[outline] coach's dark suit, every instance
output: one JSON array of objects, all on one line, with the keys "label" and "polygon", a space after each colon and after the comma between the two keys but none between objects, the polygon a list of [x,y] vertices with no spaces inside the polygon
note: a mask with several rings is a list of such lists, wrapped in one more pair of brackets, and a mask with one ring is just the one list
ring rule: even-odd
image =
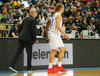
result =
[{"label": "coach's dark suit", "polygon": [[18,48],[15,55],[11,64],[11,67],[15,68],[14,67],[14,66],[16,63],[20,55],[23,50],[24,46],[26,48],[27,56],[27,70],[30,70],[31,69],[31,65],[32,53],[32,46],[36,40],[36,19],[31,16],[26,18],[25,18],[19,28],[20,36],[19,34],[18,42],[19,40]]}]

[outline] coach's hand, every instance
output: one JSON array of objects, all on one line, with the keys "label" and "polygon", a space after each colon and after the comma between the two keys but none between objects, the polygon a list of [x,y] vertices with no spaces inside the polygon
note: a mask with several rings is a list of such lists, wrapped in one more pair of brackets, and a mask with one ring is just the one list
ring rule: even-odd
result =
[{"label": "coach's hand", "polygon": [[34,42],[37,44],[39,44],[39,41],[37,40]]},{"label": "coach's hand", "polygon": [[70,37],[66,34],[65,36],[67,40],[70,40]]}]

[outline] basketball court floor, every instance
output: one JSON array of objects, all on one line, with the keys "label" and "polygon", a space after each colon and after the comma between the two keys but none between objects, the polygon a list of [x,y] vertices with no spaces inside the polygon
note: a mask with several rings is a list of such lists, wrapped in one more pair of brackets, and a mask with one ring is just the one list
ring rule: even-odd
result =
[{"label": "basketball court floor", "polygon": [[35,71],[37,72],[32,72],[22,71],[18,71],[18,73],[13,73],[12,71],[8,71],[0,72],[0,76],[100,76],[100,67],[91,67],[87,68],[67,68],[65,69],[69,71],[65,73],[58,72],[60,73],[47,73],[47,69],[37,70]]}]

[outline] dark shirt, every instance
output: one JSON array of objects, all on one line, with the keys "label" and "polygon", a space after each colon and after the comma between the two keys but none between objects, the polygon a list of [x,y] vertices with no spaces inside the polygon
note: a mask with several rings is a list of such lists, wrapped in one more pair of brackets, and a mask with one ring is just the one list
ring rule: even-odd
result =
[{"label": "dark shirt", "polygon": [[16,37],[17,36],[20,34],[18,33],[19,31],[18,29],[17,31],[13,25],[10,31],[9,36],[9,37],[13,37],[12,34],[13,33],[15,33]]},{"label": "dark shirt", "polygon": [[86,30],[88,25],[87,23],[80,22],[79,24],[80,28],[78,29],[79,33],[83,30]]},{"label": "dark shirt", "polygon": [[86,18],[87,20],[86,19],[88,26],[92,17],[88,17]]},{"label": "dark shirt", "polygon": [[86,30],[88,25],[89,24],[81,22],[80,25],[80,26],[82,30]]},{"label": "dark shirt", "polygon": [[19,30],[20,34],[18,39],[21,40],[22,40],[29,43],[30,44],[34,44],[34,43],[36,40],[36,22],[37,24],[35,17],[34,19],[31,15],[30,17],[23,18],[25,19],[23,20],[21,26],[20,24]]}]

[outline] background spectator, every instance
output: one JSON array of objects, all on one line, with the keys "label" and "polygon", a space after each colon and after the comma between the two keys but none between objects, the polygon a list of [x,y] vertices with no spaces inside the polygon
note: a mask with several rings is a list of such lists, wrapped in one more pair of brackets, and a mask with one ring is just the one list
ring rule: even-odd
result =
[{"label": "background spectator", "polygon": [[80,21],[79,26],[82,27],[77,30],[80,32],[82,32],[82,30],[86,30],[88,25],[86,22],[87,19],[85,18],[83,18],[81,22]]},{"label": "background spectator", "polygon": [[[57,3],[61,3],[64,4],[65,9],[63,14],[62,15],[63,18],[68,18],[81,16],[83,18],[81,19],[77,19],[72,21],[66,22],[63,23],[67,25],[65,25],[68,30],[70,30],[69,25],[71,28],[74,24],[76,28],[77,27],[81,27],[77,30],[80,32],[83,30],[87,30],[87,26],[91,26],[92,27],[92,31],[94,32],[98,32],[99,31],[99,23],[98,19],[100,18],[100,5],[99,0],[11,0],[7,1],[1,0],[4,1],[0,3],[0,19],[3,18],[8,18],[8,22],[11,23],[12,23],[17,20],[19,20],[21,22],[25,17],[29,17],[29,13],[31,8],[36,8],[38,13],[38,16],[36,18],[37,22],[37,26],[38,24],[45,25],[49,18],[51,18],[51,11],[56,9],[55,8],[55,7]],[[96,31],[97,29],[98,31]]]},{"label": "background spectator", "polygon": [[6,18],[7,19],[6,11],[7,10],[3,9],[1,15],[0,16],[1,20],[2,18]]},{"label": "background spectator", "polygon": [[14,21],[14,27],[13,25],[10,31],[9,36],[10,37],[18,37],[19,35],[18,27],[19,23],[19,21]]},{"label": "background spectator", "polygon": [[9,23],[13,23],[14,21],[14,19],[12,13],[12,9],[8,9],[7,17],[9,22]]},{"label": "background spectator", "polygon": [[18,9],[18,13],[22,15],[23,17],[24,13],[23,15],[24,7],[24,3],[23,5],[22,3],[21,8]]}]

